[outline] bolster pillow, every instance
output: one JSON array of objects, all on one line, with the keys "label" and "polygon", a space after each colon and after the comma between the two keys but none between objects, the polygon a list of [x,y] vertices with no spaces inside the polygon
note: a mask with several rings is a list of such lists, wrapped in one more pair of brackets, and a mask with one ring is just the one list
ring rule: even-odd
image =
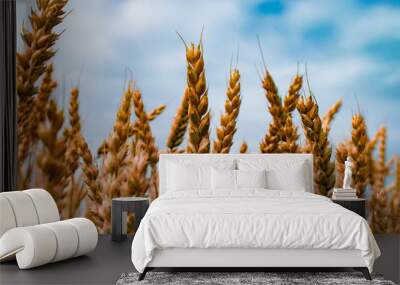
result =
[{"label": "bolster pillow", "polygon": [[95,249],[98,239],[98,235],[96,227],[90,220],[83,218],[72,219],[56,222],[31,226],[9,229],[0,239],[0,261],[10,259],[15,256],[20,269],[26,269],[42,265],[47,263],[54,262],[78,256],[83,255]]}]

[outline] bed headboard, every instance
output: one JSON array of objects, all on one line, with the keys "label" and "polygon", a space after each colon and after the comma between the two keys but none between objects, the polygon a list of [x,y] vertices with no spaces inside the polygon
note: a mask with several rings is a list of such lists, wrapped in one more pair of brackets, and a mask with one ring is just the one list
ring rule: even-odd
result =
[{"label": "bed headboard", "polygon": [[160,154],[159,165],[158,163],[159,171],[159,195],[165,193],[166,189],[167,163],[170,161],[194,161],[203,164],[209,164],[215,162],[219,160],[230,160],[234,161],[238,159],[251,160],[273,160],[271,161],[282,160],[292,162],[305,161],[308,175],[307,179],[308,183],[308,188],[310,192],[314,192],[313,185],[313,158],[312,154],[294,154],[285,153],[281,154]]}]

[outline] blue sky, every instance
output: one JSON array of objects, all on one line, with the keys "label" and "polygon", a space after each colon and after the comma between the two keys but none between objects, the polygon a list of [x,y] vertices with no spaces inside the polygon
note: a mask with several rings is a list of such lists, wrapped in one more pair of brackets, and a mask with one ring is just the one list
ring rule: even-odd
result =
[{"label": "blue sky", "polygon": [[[212,127],[211,134],[213,138],[222,111],[231,55],[239,48],[240,53],[238,66],[242,74],[242,103],[234,149],[236,151],[243,138],[249,142],[251,151],[258,152],[258,144],[265,133],[270,117],[266,110],[267,105],[255,66],[261,67],[261,59],[257,44],[257,34],[260,38],[268,67],[278,85],[281,95],[285,95],[291,79],[296,74],[298,62],[302,73],[307,63],[311,85],[323,112],[339,98],[343,98],[344,106],[332,127],[331,140],[335,144],[349,137],[351,129],[351,115],[360,110],[366,116],[371,136],[382,123],[387,125],[389,133],[389,154],[400,153],[400,92],[400,1],[359,1],[345,0],[333,1],[232,1],[134,0],[130,1],[88,0],[71,0],[68,7],[73,12],[67,17],[63,26],[66,30],[58,44],[59,49],[55,61],[56,76],[62,83],[57,93],[59,102],[65,102],[65,90],[78,83],[81,90],[81,112],[84,123],[84,132],[94,150],[111,129],[126,79],[136,79],[138,87],[142,90],[147,110],[151,109],[162,103],[167,104],[167,110],[151,125],[160,149],[165,148],[165,140],[185,85],[185,64],[184,47],[176,34],[178,30],[188,42],[197,41],[203,25],[206,69],[212,117]],[[17,7],[20,24],[24,10],[24,0],[20,0]]]}]

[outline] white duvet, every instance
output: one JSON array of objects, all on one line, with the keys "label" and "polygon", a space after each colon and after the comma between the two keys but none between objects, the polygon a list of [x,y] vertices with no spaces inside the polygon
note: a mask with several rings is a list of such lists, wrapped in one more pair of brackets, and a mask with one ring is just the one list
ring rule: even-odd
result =
[{"label": "white duvet", "polygon": [[367,267],[372,271],[374,260],[380,255],[380,251],[365,219],[354,213],[332,202],[328,198],[318,195],[305,192],[268,190],[262,189],[250,189],[230,192],[219,191],[215,193],[192,191],[173,192],[165,194],[154,201],[141,222],[133,241],[132,248],[132,261],[136,269],[141,273],[151,260],[155,249],[176,248],[244,248],[337,249],[359,249]]}]

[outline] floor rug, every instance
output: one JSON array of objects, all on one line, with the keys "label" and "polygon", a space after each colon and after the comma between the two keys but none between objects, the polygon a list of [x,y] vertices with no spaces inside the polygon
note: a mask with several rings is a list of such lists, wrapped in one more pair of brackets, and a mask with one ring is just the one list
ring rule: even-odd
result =
[{"label": "floor rug", "polygon": [[143,285],[150,284],[165,285],[163,284],[180,285],[189,284],[238,285],[254,284],[281,285],[314,284],[337,285],[357,284],[396,285],[392,281],[384,280],[382,276],[378,275],[372,275],[373,281],[366,280],[360,272],[148,272],[144,280],[138,281],[139,273],[132,273],[122,274],[116,285],[134,285],[138,284]]}]

